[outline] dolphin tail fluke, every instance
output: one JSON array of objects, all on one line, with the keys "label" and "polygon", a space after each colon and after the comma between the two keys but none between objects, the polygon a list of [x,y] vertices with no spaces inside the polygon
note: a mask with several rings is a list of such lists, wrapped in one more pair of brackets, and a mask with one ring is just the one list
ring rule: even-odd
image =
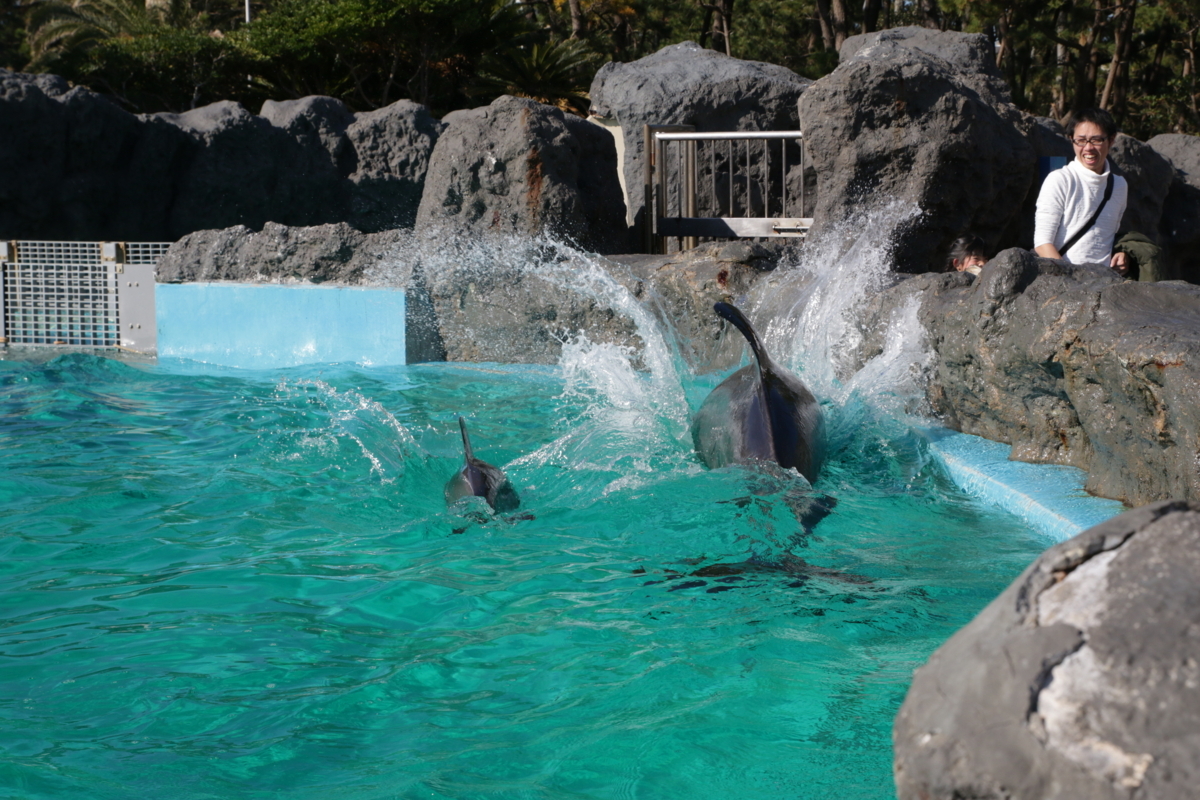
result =
[{"label": "dolphin tail fluke", "polygon": [[469,463],[473,458],[473,454],[466,425],[464,418],[460,415],[458,419],[462,437],[463,445],[465,453],[465,458]]},{"label": "dolphin tail fluke", "polygon": [[714,311],[721,317],[733,324],[741,332],[748,342],[760,367],[765,363],[765,354],[760,341],[753,327],[741,311],[733,305],[718,301],[714,306]]}]

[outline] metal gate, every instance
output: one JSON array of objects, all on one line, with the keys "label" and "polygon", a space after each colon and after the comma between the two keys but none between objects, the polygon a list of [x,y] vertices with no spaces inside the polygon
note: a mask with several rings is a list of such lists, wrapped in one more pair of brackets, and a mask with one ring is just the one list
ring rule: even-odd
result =
[{"label": "metal gate", "polygon": [[[804,215],[807,210],[804,181],[803,136],[801,131],[741,132],[696,132],[691,125],[645,125],[644,193],[649,223],[644,229],[646,252],[665,252],[666,237],[679,237],[683,250],[695,246],[699,237],[724,238],[788,238],[805,236],[813,221]],[[789,194],[788,185],[795,182],[797,191]]]},{"label": "metal gate", "polygon": [[0,243],[0,343],[11,345],[42,345],[66,347],[121,348],[150,353],[157,349],[154,301],[154,268],[171,243],[12,241]]}]

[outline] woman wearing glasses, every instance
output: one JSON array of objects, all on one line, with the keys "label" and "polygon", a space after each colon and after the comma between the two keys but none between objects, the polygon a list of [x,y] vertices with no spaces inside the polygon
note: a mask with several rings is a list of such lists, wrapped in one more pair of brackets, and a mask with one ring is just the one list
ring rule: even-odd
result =
[{"label": "woman wearing glasses", "polygon": [[1118,131],[1110,113],[1100,109],[1087,109],[1074,115],[1070,124],[1070,135],[1076,158],[1065,167],[1050,173],[1042,185],[1037,201],[1035,221],[1035,251],[1043,257],[1066,260],[1072,263],[1107,263],[1122,276],[1128,269],[1126,253],[1113,253],[1114,241],[1127,203],[1128,187],[1125,179],[1110,172],[1107,156]]}]

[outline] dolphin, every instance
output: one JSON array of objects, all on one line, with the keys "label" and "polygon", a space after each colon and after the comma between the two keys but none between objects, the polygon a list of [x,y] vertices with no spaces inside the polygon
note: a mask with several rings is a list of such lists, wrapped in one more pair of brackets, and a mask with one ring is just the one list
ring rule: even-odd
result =
[{"label": "dolphin", "polygon": [[519,497],[502,470],[473,456],[465,420],[459,415],[459,422],[465,454],[465,464],[448,480],[444,492],[446,501],[449,506],[463,497],[473,496],[484,497],[494,511],[502,513],[516,510],[520,504]]},{"label": "dolphin", "polygon": [[719,301],[713,306],[716,313],[733,324],[746,338],[753,352],[753,363],[734,372],[710,393],[693,419],[692,432],[695,448],[702,461],[710,468],[718,468],[731,463],[775,462],[786,468],[794,468],[811,483],[816,480],[824,457],[824,422],[820,404],[799,378],[771,360],[750,323],[736,307]]}]

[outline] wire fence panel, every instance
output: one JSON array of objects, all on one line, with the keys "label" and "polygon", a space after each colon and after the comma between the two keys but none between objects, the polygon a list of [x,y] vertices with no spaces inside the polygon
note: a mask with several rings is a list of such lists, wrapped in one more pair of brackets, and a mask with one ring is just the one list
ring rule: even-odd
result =
[{"label": "wire fence panel", "polygon": [[41,345],[109,348],[122,346],[121,326],[122,310],[118,282],[127,264],[149,270],[170,247],[170,243],[145,243],[17,241],[0,244],[0,303],[3,308],[0,341],[13,345]]}]

